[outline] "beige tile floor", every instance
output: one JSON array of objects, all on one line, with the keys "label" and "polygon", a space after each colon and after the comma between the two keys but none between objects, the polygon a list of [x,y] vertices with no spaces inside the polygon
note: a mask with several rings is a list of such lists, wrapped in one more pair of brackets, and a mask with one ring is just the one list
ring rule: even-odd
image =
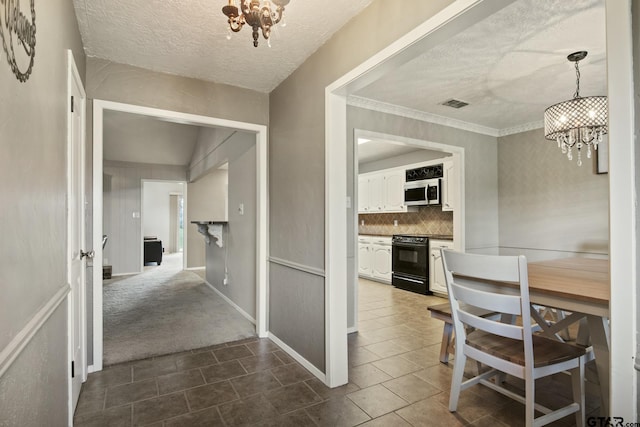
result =
[{"label": "beige tile floor", "polygon": [[[174,426],[441,426],[469,425],[480,426],[523,426],[523,406],[485,387],[477,386],[463,392],[457,414],[447,410],[452,367],[438,362],[443,322],[428,317],[427,306],[445,301],[439,297],[419,295],[362,279],[359,288],[359,333],[349,335],[349,384],[330,390],[268,339],[252,339],[112,366],[101,372],[91,374],[84,385],[74,420],[75,426],[129,426],[133,425]],[[551,407],[563,404],[571,395],[567,376],[561,375],[537,383],[538,399]],[[587,400],[588,412],[598,411],[598,396],[590,393]],[[573,425],[573,416],[554,423],[561,426]],[[519,382],[510,381],[515,389]]]}]

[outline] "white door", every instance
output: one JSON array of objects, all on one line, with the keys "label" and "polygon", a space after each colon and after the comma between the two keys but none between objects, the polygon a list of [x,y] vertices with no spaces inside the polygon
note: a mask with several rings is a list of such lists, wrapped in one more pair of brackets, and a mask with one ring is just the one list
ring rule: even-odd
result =
[{"label": "white door", "polygon": [[70,415],[72,416],[79,397],[81,387],[86,377],[86,354],[85,331],[86,308],[85,293],[85,263],[86,257],[82,250],[85,242],[84,190],[85,168],[84,150],[85,114],[85,94],[71,54],[69,58],[68,143],[67,170],[68,188],[67,203],[68,244],[68,281],[71,288],[69,296],[69,346],[70,352],[69,369],[71,378],[70,383]]}]

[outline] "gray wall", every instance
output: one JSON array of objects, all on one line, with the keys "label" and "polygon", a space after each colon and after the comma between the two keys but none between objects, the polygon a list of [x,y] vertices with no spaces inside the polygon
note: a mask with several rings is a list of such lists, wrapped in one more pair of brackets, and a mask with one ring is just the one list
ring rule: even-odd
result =
[{"label": "gray wall", "polygon": [[[324,166],[325,140],[324,91],[326,86],[440,10],[452,1],[437,1],[405,0],[400,8],[394,0],[377,0],[365,9],[311,56],[270,94],[269,172],[270,204],[270,256],[316,269],[324,270]],[[289,267],[276,266],[270,263],[270,292],[269,323],[271,332],[324,372],[324,278]],[[384,31],[380,31],[380,23],[384,23]],[[301,333],[291,333],[294,327]]]},{"label": "gray wall", "polygon": [[[177,166],[122,162],[105,161],[103,172],[103,231],[109,238],[103,254],[104,259],[112,266],[113,274],[123,274],[140,272],[142,264],[141,253],[142,242],[141,225],[141,218],[133,218],[133,212],[141,212],[142,206],[142,179],[181,181],[186,181],[187,172],[185,167]],[[169,244],[163,242],[164,247]]]},{"label": "gray wall", "polygon": [[[71,0],[36,1],[37,45],[33,73],[26,83],[19,82],[11,71],[4,52],[0,61],[0,183],[5,201],[0,209],[0,234],[4,237],[0,257],[0,286],[2,290],[0,301],[0,353],[18,335],[39,310],[67,283],[66,264],[66,209],[67,79],[67,49],[72,49],[80,75],[84,76],[85,58]],[[16,360],[0,378],[0,425],[67,425],[67,319],[66,300],[59,307],[36,333]],[[18,44],[14,44],[18,61],[24,61],[24,53]],[[22,2],[22,11],[28,15],[28,2]]]},{"label": "gray wall", "polygon": [[608,255],[609,233],[609,189],[608,174],[595,174],[595,155],[591,160],[584,157],[582,166],[578,167],[575,159],[570,162],[553,141],[545,140],[543,128],[499,138],[498,143],[500,254],[523,254],[532,260],[552,259],[561,257],[578,255],[601,256]]},{"label": "gray wall", "polygon": [[[254,142],[249,148],[229,161],[228,178],[229,183],[228,192],[229,209],[228,214],[228,224],[225,235],[224,247],[220,248],[213,243],[206,246],[206,277],[207,281],[241,308],[248,314],[255,319],[256,313],[256,247],[257,194],[256,175],[256,147]],[[228,264],[228,285],[223,285],[225,258]],[[239,214],[239,205],[243,203],[244,215]]]},{"label": "gray wall", "polygon": [[187,254],[187,268],[200,268],[205,266],[206,253],[204,236],[197,231],[197,226],[190,221],[227,221],[228,186],[228,170],[215,170],[202,176],[196,181],[187,184],[187,215],[185,227]]},{"label": "gray wall", "polygon": [[87,58],[87,91],[89,98],[120,102],[181,112],[260,124],[268,124],[269,114],[268,95],[251,90],[167,74],[160,73],[96,58]]}]

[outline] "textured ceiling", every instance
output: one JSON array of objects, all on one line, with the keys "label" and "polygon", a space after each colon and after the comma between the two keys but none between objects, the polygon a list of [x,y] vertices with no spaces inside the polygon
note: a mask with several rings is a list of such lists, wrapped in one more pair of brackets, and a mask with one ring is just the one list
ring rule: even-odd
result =
[{"label": "textured ceiling", "polygon": [[[581,95],[606,95],[606,60],[604,0],[520,0],[421,55],[356,93],[356,96],[487,127],[502,130],[542,121],[545,108],[552,104],[571,98],[575,90],[575,72],[573,64],[566,60],[567,54],[586,49],[590,55],[580,63],[581,77]],[[464,101],[471,105],[457,110],[440,104],[452,98]]]},{"label": "textured ceiling", "polygon": [[305,0],[292,0],[285,10],[286,26],[277,25],[272,31],[270,49],[261,35],[258,48],[253,47],[251,29],[247,26],[227,40],[227,18],[220,12],[228,0],[138,0],[73,0],[86,55],[161,72],[190,77],[252,89],[269,93],[348,21],[368,5],[373,0],[324,0],[320,2]]},{"label": "textured ceiling", "polygon": [[104,115],[104,160],[185,166],[189,164],[197,141],[200,127],[196,126],[165,122],[148,116],[105,110]]}]

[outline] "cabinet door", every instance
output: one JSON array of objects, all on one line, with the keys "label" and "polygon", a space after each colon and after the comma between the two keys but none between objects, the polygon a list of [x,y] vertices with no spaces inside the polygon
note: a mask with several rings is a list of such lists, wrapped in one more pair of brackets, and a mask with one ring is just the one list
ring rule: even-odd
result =
[{"label": "cabinet door", "polygon": [[453,241],[439,241],[431,240],[430,245],[430,291],[442,294],[447,294],[447,291],[444,273],[444,268],[442,262],[440,250],[442,248],[446,248],[450,249],[453,248]]},{"label": "cabinet door", "polygon": [[390,283],[391,279],[391,246],[374,244],[371,246],[372,250],[372,276]]},{"label": "cabinet door", "polygon": [[358,181],[358,213],[365,213],[369,212],[370,198],[369,193],[369,181],[367,177],[360,177]]},{"label": "cabinet door", "polygon": [[377,175],[372,175],[368,177],[369,197],[369,212],[382,212],[384,207],[384,183],[382,173]]},{"label": "cabinet door", "polygon": [[457,205],[456,201],[458,193],[458,177],[453,162],[446,162],[444,165],[443,178],[442,205],[442,211],[452,211],[456,209]]},{"label": "cabinet door", "polygon": [[358,243],[358,272],[360,276],[366,276],[370,277],[372,274],[371,264],[372,258],[371,256],[370,245],[366,243]]},{"label": "cabinet door", "polygon": [[398,170],[385,174],[384,179],[384,210],[398,212],[406,211],[404,204],[404,194],[405,172],[404,170]]}]

